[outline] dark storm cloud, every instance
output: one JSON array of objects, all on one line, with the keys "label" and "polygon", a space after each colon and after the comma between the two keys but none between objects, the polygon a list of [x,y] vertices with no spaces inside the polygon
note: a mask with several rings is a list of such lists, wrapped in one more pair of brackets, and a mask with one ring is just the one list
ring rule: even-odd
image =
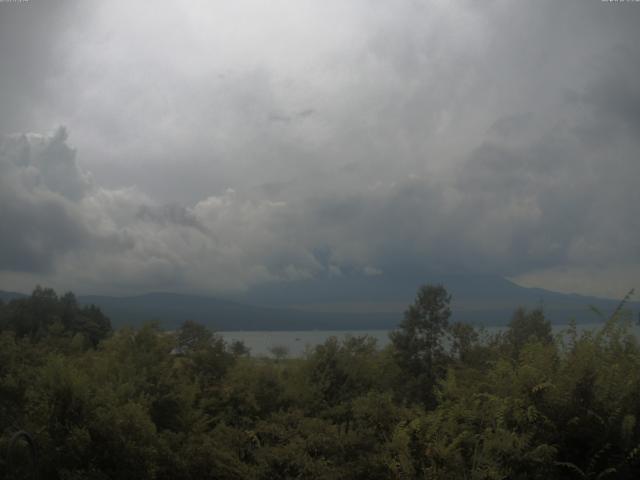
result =
[{"label": "dark storm cloud", "polygon": [[75,167],[74,152],[65,145],[66,132],[60,128],[55,134],[49,137],[29,135],[0,138],[0,223],[4,226],[0,251],[0,269],[17,271],[38,272],[50,270],[56,256],[82,246],[88,241],[89,233],[79,216],[79,211],[74,202],[84,195],[85,179],[79,176]]},{"label": "dark storm cloud", "polygon": [[52,268],[55,256],[83,246],[87,240],[88,232],[64,203],[51,199],[42,199],[38,201],[32,201],[11,195],[13,192],[5,189],[0,196],[0,220],[5,227],[0,250],[0,269],[7,270],[29,272],[46,272]]},{"label": "dark storm cloud", "polygon": [[603,62],[601,74],[590,81],[582,92],[570,98],[575,101],[583,103],[590,112],[593,118],[591,123],[583,126],[582,132],[598,140],[607,141],[607,137],[618,136],[627,137],[640,135],[640,85],[638,81],[640,77],[640,53],[638,49],[623,45],[612,49],[607,57]]}]

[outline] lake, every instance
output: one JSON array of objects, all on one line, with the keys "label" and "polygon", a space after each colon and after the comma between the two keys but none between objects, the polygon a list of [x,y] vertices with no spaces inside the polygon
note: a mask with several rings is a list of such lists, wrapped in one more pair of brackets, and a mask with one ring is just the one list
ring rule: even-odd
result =
[{"label": "lake", "polygon": [[[378,347],[382,348],[390,342],[388,334],[391,330],[360,330],[356,331],[330,330],[314,330],[310,331],[236,331],[218,332],[228,342],[239,340],[244,342],[254,356],[270,355],[270,348],[278,346],[287,347],[290,356],[302,356],[306,348],[312,348],[325,342],[329,337],[334,336],[341,339],[348,335],[355,336],[362,336],[367,335],[376,339]],[[603,323],[577,324],[578,331],[594,329],[602,326]],[[485,327],[485,331],[489,334],[493,334],[505,329],[507,327]],[[569,327],[565,324],[552,325],[553,332],[557,333]],[[639,327],[634,326],[636,334],[640,333]]]}]

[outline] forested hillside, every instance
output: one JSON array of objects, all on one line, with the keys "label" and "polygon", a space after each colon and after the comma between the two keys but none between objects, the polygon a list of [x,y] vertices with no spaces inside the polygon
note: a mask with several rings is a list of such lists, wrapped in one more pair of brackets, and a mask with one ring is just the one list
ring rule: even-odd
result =
[{"label": "forested hillside", "polygon": [[[466,324],[450,322],[450,296],[442,286],[421,287],[386,349],[380,349],[367,337],[332,338],[300,358],[254,358],[241,343],[229,344],[200,324],[186,321],[176,332],[164,332],[155,325],[115,330],[97,307],[80,307],[72,294],[59,296],[49,289],[36,289],[30,297],[0,304],[0,470],[5,478],[29,478],[30,468],[46,479],[457,479],[556,479],[638,478],[640,468],[640,344],[631,331],[631,320],[622,307],[604,319],[599,330],[580,334],[572,327],[555,338],[542,310],[517,310],[505,332],[491,337]],[[38,450],[31,456],[25,439],[31,438]]]}]

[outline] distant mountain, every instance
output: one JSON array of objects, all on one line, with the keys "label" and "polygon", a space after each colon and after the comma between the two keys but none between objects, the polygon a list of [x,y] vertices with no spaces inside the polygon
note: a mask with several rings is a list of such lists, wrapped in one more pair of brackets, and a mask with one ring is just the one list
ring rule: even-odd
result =
[{"label": "distant mountain", "polygon": [[[498,276],[422,276],[418,278],[376,276],[329,277],[288,283],[264,285],[253,289],[231,301],[201,296],[155,293],[132,297],[108,297],[88,296],[80,297],[80,302],[97,304],[118,325],[131,323],[136,324],[151,319],[157,319],[168,328],[172,328],[189,319],[203,323],[217,330],[336,330],[383,329],[394,328],[402,318],[404,310],[413,300],[419,285],[427,283],[442,283],[452,295],[452,320],[487,325],[506,325],[517,307],[535,308],[541,306],[552,323],[564,324],[573,318],[579,323],[593,323],[600,320],[590,307],[594,306],[607,316],[617,308],[619,300],[564,294],[536,288],[525,288]],[[636,315],[640,308],[639,302],[632,302],[627,305]]]},{"label": "distant mountain", "polygon": [[26,296],[28,295],[22,293],[5,291],[0,290],[0,300],[4,302],[9,302],[10,300],[27,297]]},{"label": "distant mountain", "polygon": [[[357,275],[319,278],[297,282],[262,285],[232,299],[220,299],[211,297],[170,293],[151,293],[137,296],[119,297],[90,295],[77,297],[80,303],[98,305],[116,326],[139,325],[150,320],[158,320],[164,328],[173,329],[186,320],[194,320],[219,331],[242,330],[365,330],[394,328],[402,318],[404,310],[413,300],[419,285],[427,283],[442,283],[452,295],[452,320],[487,325],[505,325],[519,306],[530,308],[542,307],[552,323],[564,324],[573,318],[579,323],[594,323],[600,320],[589,307],[594,306],[607,316],[617,308],[619,300],[564,294],[536,288],[525,288],[499,276],[425,275],[413,277],[386,275],[365,276]],[[0,291],[0,298],[6,301],[24,294]],[[631,301],[626,307],[632,309],[634,317],[638,315],[640,303]]]},{"label": "distant mountain", "polygon": [[[418,286],[429,283],[443,284],[452,296],[452,320],[487,325],[503,325],[508,323],[515,309],[521,306],[528,308],[542,307],[552,323],[565,324],[572,318],[579,323],[595,323],[600,319],[589,307],[596,308],[606,315],[614,311],[621,300],[560,293],[537,288],[525,288],[497,275],[441,275],[419,272],[407,276],[406,271],[396,275],[392,273],[372,276],[354,275],[323,277],[290,283],[260,285],[235,300],[278,308],[294,308],[310,312],[337,312],[394,314],[396,323],[409,304],[413,302]],[[637,316],[640,309],[640,302],[631,302],[626,305]]]},{"label": "distant mountain", "polygon": [[81,304],[96,304],[111,319],[114,326],[137,325],[150,320],[158,320],[164,328],[176,328],[186,320],[192,320],[204,324],[217,331],[242,330],[299,330],[380,329],[388,328],[394,324],[394,318],[387,314],[376,314],[307,312],[295,309],[261,307],[208,297],[167,293],[151,293],[143,295],[130,297],[85,296],[77,297]]}]

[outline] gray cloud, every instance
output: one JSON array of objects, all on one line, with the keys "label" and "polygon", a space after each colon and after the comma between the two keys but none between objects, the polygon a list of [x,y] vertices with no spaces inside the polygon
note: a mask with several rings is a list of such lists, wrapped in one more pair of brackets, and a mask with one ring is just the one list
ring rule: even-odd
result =
[{"label": "gray cloud", "polygon": [[86,179],[78,175],[74,161],[74,152],[65,145],[66,135],[64,129],[59,129],[53,136],[25,135],[6,137],[0,141],[0,221],[4,226],[0,251],[0,269],[19,271],[38,272],[51,270],[55,256],[69,251],[82,245],[87,241],[89,234],[78,214],[77,206],[73,201],[78,199],[85,187]]},{"label": "gray cloud", "polygon": [[[15,67],[0,75],[0,131],[46,131],[51,125],[68,124],[79,158],[64,134],[16,136],[3,140],[0,219],[16,227],[0,244],[0,281],[33,281],[44,271],[51,282],[97,290],[165,288],[206,291],[239,290],[253,284],[328,274],[366,274],[414,269],[491,272],[512,276],[529,283],[607,294],[640,272],[640,226],[634,207],[638,202],[640,106],[637,5],[579,1],[415,3],[327,2],[165,2],[150,13],[146,4],[118,1],[38,4],[0,4],[0,60]],[[589,285],[577,279],[607,271]]]},{"label": "gray cloud", "polygon": [[152,205],[154,206],[144,205],[140,206],[138,210],[137,217],[141,220],[145,220],[158,223],[163,225],[172,224],[178,226],[182,226],[195,229],[202,233],[206,234],[207,230],[198,220],[194,215],[183,206],[175,204],[167,204],[163,205]]},{"label": "gray cloud", "polygon": [[56,104],[55,98],[59,96],[57,92],[51,92],[48,84],[52,77],[60,74],[60,60],[66,53],[59,48],[59,37],[75,23],[82,12],[81,4],[76,5],[63,0],[33,0],[27,3],[3,2],[0,6],[0,59],[2,63],[2,73],[0,77],[0,133],[31,130],[51,127],[50,119],[40,117],[42,113]]}]

